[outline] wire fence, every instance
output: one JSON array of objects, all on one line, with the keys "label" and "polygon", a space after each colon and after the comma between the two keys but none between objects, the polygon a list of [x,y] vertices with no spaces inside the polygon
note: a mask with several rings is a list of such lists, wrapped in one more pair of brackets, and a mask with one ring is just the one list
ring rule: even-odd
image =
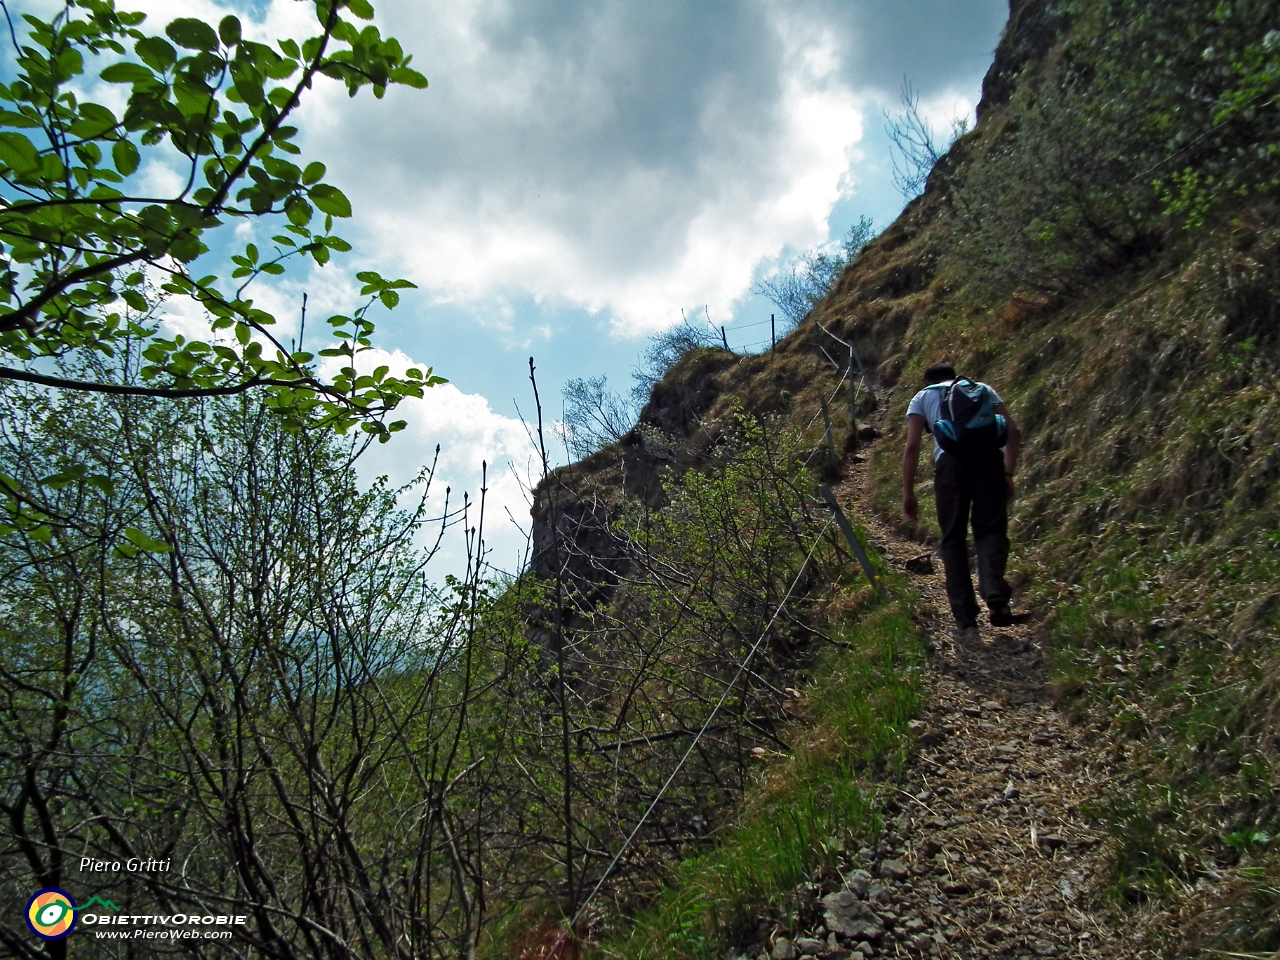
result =
[{"label": "wire fence", "polygon": [[572,936],[571,932],[592,900],[600,891],[640,831],[705,735],[759,650],[776,620],[792,597],[817,549],[835,519],[834,514],[827,521],[814,539],[805,558],[785,595],[737,668],[699,730],[646,809],[608,864],[589,894],[580,903],[568,926],[565,936]]}]

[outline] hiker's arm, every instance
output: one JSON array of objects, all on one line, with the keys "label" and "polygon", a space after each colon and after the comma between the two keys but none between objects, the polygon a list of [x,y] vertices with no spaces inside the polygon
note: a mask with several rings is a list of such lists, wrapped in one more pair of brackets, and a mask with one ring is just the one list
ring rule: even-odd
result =
[{"label": "hiker's arm", "polygon": [[1007,438],[1004,450],[1004,467],[1009,488],[1010,499],[1013,495],[1013,483],[1017,468],[1020,450],[1020,431],[1004,404],[999,404],[994,407],[994,412],[1006,418],[1007,428]]},{"label": "hiker's arm", "polygon": [[918,461],[925,421],[923,416],[911,413],[908,417],[908,430],[903,462],[903,513],[908,519],[915,520],[918,514],[918,505],[914,490]]}]

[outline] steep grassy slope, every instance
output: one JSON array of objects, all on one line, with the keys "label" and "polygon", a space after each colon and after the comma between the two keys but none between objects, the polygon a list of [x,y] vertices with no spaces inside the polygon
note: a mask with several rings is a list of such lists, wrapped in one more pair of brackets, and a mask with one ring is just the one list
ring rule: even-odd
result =
[{"label": "steep grassy slope", "polygon": [[[1280,743],[1279,554],[1280,372],[1280,239],[1273,193],[1275,122],[1275,11],[1251,4],[1181,4],[1180,16],[1151,4],[1059,4],[1059,35],[1045,57],[1027,66],[1005,105],[990,105],[979,128],[935,174],[930,189],[846,275],[817,318],[871,355],[888,396],[888,439],[901,438],[903,412],[924,365],[945,356],[967,373],[997,383],[1027,436],[1015,517],[1016,569],[1026,604],[1048,616],[1055,637],[1059,690],[1113,734],[1133,773],[1104,812],[1119,839],[1114,890],[1125,901],[1181,896],[1208,877],[1236,908],[1204,919],[1196,932],[1241,947],[1280,948],[1276,885]],[[889,441],[874,455],[877,503],[887,516],[897,512],[900,444]],[[1015,180],[1035,161],[1049,193],[1061,186],[1069,163],[1094,176],[1047,207]],[[1185,130],[1162,129],[1184,104],[1155,84],[1191,90],[1212,104]],[[1197,212],[1171,196],[1167,183],[1173,169],[1184,183],[1233,184],[1196,194]],[[1030,225],[1016,248],[991,235],[993,221],[1012,231],[1021,220]],[[1231,110],[1237,85],[1252,97],[1247,123]],[[1150,132],[1146,140],[1118,126],[1124,117]],[[1074,97],[1061,94],[1084,75],[1091,87]],[[1204,31],[1175,32],[1198,15]],[[1270,56],[1267,84],[1256,66]],[[1198,45],[1206,31],[1221,46]]]},{"label": "steep grassy slope", "polygon": [[1130,773],[1096,814],[1116,838],[1112,886],[1117,910],[1148,901],[1179,905],[1186,927],[1168,943],[1260,950],[1280,949],[1280,782],[1280,396],[1279,164],[1280,12],[1260,0],[1159,4],[1137,0],[1017,1],[987,82],[978,126],[936,168],[925,193],[852,265],[809,322],[765,356],[737,358],[723,351],[697,351],[670,372],[622,449],[605,451],[564,475],[569,484],[661,498],[649,481],[664,469],[696,466],[738,406],[792,425],[821,461],[824,451],[818,398],[829,397],[838,443],[851,426],[838,344],[817,325],[854,344],[873,388],[855,396],[858,417],[877,415],[887,436],[870,453],[874,503],[885,518],[897,518],[904,409],[927,363],[947,357],[966,373],[997,384],[1026,436],[1014,522],[1016,587],[1023,604],[1048,619],[1059,697],[1088,722]]}]

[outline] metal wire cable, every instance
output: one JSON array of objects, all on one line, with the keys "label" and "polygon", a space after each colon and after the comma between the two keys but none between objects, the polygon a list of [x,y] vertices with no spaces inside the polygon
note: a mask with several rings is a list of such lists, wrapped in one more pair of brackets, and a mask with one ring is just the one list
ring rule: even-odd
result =
[{"label": "metal wire cable", "polygon": [[726,701],[737,682],[748,667],[773,624],[791,597],[813,555],[833,521],[834,515],[824,524],[784,597],[728,684],[711,712],[683,755],[603,873],[588,896],[580,904],[569,925],[570,931],[581,917],[587,906],[599,891],[688,759]]}]

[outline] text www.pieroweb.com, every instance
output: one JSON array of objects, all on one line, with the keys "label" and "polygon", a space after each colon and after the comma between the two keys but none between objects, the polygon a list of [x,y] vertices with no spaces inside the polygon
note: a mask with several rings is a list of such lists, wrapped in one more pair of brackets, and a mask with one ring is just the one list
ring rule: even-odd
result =
[{"label": "text www.pieroweb.com", "polygon": [[87,914],[82,919],[82,929],[93,928],[96,939],[153,940],[230,939],[233,932],[229,927],[246,925],[248,917],[228,915],[131,915]]},{"label": "text www.pieroweb.com", "polygon": [[200,939],[211,940],[232,938],[232,930],[159,929],[115,929],[94,931],[97,939]]}]

